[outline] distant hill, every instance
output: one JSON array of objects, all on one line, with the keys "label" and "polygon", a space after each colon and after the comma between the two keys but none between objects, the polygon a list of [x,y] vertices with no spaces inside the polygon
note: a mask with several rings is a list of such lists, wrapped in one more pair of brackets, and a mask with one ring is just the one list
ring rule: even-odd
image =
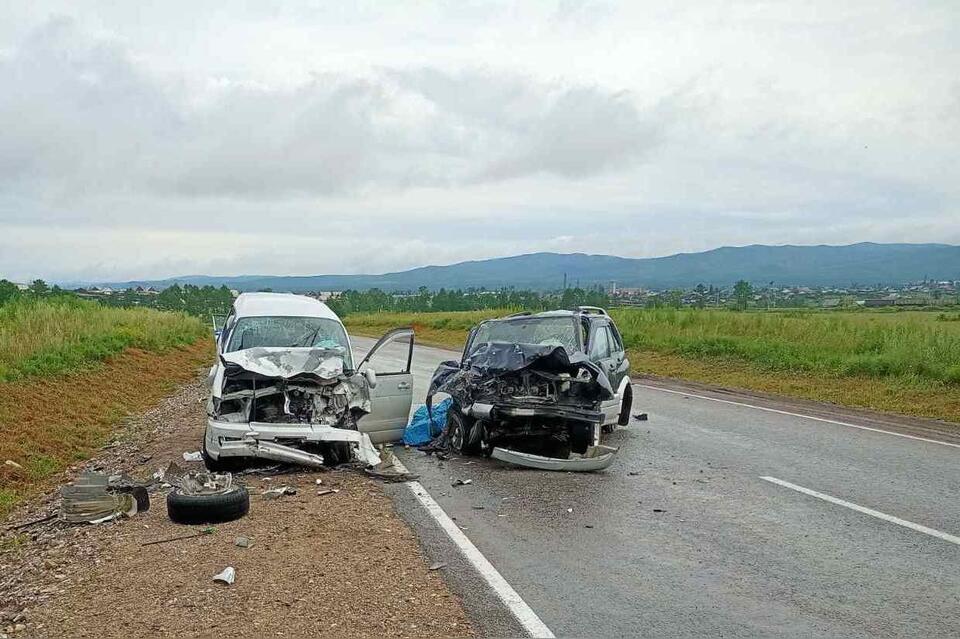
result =
[{"label": "distant hill", "polygon": [[374,275],[244,276],[222,277],[196,275],[159,280],[148,280],[105,284],[114,287],[151,286],[162,288],[175,284],[222,285],[243,291],[266,289],[295,292],[379,288],[389,291],[414,290],[423,285],[431,289],[482,287],[492,289],[504,287],[545,290],[561,288],[566,273],[568,285],[588,286],[616,281],[619,287],[684,288],[699,284],[728,285],[740,279],[756,283],[774,282],[779,285],[848,286],[852,283],[869,284],[901,284],[926,278],[960,280],[960,246],[940,244],[888,244],[860,243],[841,246],[778,246],[756,245],[720,248],[698,253],[686,253],[656,258],[627,258],[603,255],[540,253],[459,263],[445,266],[427,266],[399,272]]}]

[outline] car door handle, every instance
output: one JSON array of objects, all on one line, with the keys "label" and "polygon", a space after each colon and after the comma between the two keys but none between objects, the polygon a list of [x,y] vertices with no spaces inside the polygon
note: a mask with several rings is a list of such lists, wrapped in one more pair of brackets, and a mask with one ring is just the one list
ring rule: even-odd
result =
[{"label": "car door handle", "polygon": [[397,389],[400,390],[407,390],[411,388],[411,384],[408,382],[399,382],[397,385]]}]

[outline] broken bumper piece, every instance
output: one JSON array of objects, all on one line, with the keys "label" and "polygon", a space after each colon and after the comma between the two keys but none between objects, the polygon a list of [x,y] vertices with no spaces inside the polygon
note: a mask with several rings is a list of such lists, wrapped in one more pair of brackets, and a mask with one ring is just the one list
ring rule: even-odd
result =
[{"label": "broken bumper piece", "polygon": [[254,422],[249,424],[231,423],[208,420],[207,439],[208,451],[218,458],[253,457],[314,467],[323,466],[323,456],[298,449],[297,444],[342,442],[352,444],[353,458],[367,465],[380,464],[380,455],[367,434],[357,431],[316,424],[267,424]]},{"label": "broken bumper piece", "polygon": [[602,470],[608,467],[613,463],[618,449],[601,445],[589,447],[584,455],[573,455],[569,458],[565,459],[541,456],[498,447],[493,449],[492,457],[499,460],[521,466],[549,471],[588,472]]}]

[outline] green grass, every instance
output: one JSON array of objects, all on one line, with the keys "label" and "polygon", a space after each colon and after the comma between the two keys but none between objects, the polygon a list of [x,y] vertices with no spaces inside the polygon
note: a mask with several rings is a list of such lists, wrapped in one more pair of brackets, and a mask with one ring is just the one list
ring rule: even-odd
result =
[{"label": "green grass", "polygon": [[919,312],[888,313],[750,312],[679,310],[643,310],[625,309],[612,312],[628,348],[674,354],[694,359],[725,358],[747,363],[764,370],[821,374],[838,377],[894,378],[917,385],[941,384],[960,385],[960,325],[939,320],[935,314]]},{"label": "green grass", "polygon": [[202,320],[179,313],[162,312],[149,309],[108,308],[91,302],[65,297],[37,300],[19,300],[0,306],[0,382],[7,382],[29,377],[50,376],[88,367],[129,347],[157,352],[191,343],[208,332]]}]

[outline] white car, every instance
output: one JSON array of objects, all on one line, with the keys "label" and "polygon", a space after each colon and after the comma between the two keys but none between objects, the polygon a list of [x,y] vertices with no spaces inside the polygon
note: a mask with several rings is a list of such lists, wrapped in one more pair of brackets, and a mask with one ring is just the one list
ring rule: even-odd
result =
[{"label": "white car", "polygon": [[[361,362],[356,363],[348,335],[341,320],[324,303],[306,296],[269,293],[245,293],[238,296],[217,337],[217,362],[211,369],[208,381],[211,388],[202,453],[209,470],[228,470],[244,459],[257,458],[314,466],[331,465],[355,459],[370,465],[380,462],[375,444],[401,439],[412,402],[411,362],[414,339],[412,327],[388,331]],[[384,368],[374,371],[370,361],[388,343],[409,342],[405,357],[384,357]]]}]

